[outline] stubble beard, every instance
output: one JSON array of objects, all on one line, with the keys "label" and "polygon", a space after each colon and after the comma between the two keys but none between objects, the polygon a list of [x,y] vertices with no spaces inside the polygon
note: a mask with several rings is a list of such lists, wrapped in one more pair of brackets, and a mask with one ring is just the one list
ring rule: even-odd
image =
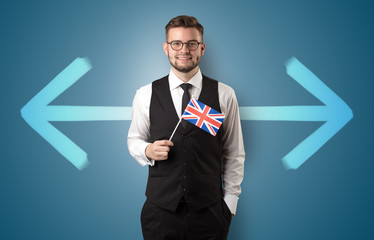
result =
[{"label": "stubble beard", "polygon": [[[173,68],[180,72],[185,73],[187,73],[191,71],[197,67],[199,65],[201,58],[200,56],[197,57],[195,62],[193,61],[190,62],[193,63],[189,66],[179,66],[176,59],[174,63],[171,59],[169,55],[169,61]],[[174,58],[176,58],[175,56]]]}]

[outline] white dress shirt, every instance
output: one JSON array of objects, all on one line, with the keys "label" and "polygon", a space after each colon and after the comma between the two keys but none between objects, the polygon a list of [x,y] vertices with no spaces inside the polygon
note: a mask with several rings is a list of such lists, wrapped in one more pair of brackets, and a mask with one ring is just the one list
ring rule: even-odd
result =
[{"label": "white dress shirt", "polygon": [[[225,114],[225,118],[219,131],[223,131],[223,170],[222,175],[223,181],[224,199],[232,214],[236,213],[238,197],[241,192],[240,185],[243,179],[245,154],[238,105],[234,90],[229,86],[219,82],[218,85],[218,92],[221,111]],[[149,165],[153,166],[156,160],[150,160],[146,157],[145,152],[146,147],[150,144],[148,140],[150,136],[150,121],[149,110],[152,91],[152,83],[138,89],[133,100],[132,113],[132,120],[128,134],[128,148],[131,154],[142,166]],[[184,90],[178,85],[185,83],[177,77],[171,69],[168,79],[172,98],[176,111],[182,115],[181,103]],[[200,70],[187,82],[192,85],[189,91],[191,96],[198,100],[202,87],[202,75]]]}]

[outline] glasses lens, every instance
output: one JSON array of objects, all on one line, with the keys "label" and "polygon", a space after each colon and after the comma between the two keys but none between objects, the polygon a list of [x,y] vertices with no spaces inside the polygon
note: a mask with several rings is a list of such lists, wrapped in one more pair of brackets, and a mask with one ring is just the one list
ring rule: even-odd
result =
[{"label": "glasses lens", "polygon": [[187,43],[188,48],[191,50],[196,50],[197,49],[199,44],[198,43],[197,41],[191,41]]},{"label": "glasses lens", "polygon": [[181,41],[172,41],[171,44],[172,49],[175,50],[180,50],[181,49],[183,45]]}]

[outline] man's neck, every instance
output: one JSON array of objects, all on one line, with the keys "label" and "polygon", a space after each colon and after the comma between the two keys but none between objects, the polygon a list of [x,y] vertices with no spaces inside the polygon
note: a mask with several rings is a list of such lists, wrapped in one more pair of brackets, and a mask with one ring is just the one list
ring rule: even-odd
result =
[{"label": "man's neck", "polygon": [[172,70],[176,76],[184,82],[187,82],[192,79],[193,76],[199,71],[199,67],[198,66],[192,70],[191,71],[186,73],[182,72],[179,71],[172,67]]}]

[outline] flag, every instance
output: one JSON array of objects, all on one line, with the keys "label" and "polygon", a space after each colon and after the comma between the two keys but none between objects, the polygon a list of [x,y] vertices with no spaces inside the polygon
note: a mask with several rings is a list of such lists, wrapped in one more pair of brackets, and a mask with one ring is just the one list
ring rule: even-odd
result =
[{"label": "flag", "polygon": [[182,118],[202,129],[211,134],[216,136],[217,133],[225,117],[225,115],[215,110],[201,102],[193,98],[191,99],[182,115]]}]

